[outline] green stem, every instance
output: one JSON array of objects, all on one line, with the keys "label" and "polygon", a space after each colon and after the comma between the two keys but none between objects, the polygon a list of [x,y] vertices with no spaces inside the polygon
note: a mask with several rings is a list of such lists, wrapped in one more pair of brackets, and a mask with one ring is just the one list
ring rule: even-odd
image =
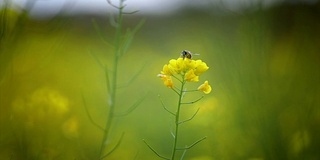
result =
[{"label": "green stem", "polygon": [[183,93],[185,82],[183,77],[183,80],[181,82],[181,89],[180,89],[178,105],[177,111],[175,115],[175,125],[174,140],[174,144],[173,144],[171,160],[174,160],[177,149],[178,137],[179,127],[180,123],[179,122],[180,112],[180,108],[182,103]]},{"label": "green stem", "polygon": [[[108,100],[109,111],[107,121],[105,127],[101,144],[99,154],[99,158],[104,156],[105,144],[106,140],[107,141],[110,134],[110,128],[111,128],[114,117],[115,108],[117,80],[118,70],[118,64],[121,53],[120,45],[121,41],[122,34],[121,29],[122,31],[123,10],[123,5],[121,0],[120,2],[120,6],[118,9],[119,13],[118,14],[118,24],[116,27],[116,31],[114,49],[114,54],[113,71],[111,83],[111,87],[109,93],[110,91],[110,96]],[[104,71],[107,72],[108,72],[108,70]]]}]

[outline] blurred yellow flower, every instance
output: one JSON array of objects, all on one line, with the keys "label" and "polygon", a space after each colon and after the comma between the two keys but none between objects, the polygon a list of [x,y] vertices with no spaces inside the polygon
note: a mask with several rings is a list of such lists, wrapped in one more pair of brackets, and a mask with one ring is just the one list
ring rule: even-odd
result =
[{"label": "blurred yellow flower", "polygon": [[209,94],[210,93],[212,89],[208,82],[209,81],[206,81],[197,88],[199,89],[197,90],[202,91],[206,94]]},{"label": "blurred yellow flower", "polygon": [[73,138],[77,138],[79,135],[79,120],[75,117],[71,117],[65,121],[61,127],[62,129],[63,134],[68,138],[72,139]]}]

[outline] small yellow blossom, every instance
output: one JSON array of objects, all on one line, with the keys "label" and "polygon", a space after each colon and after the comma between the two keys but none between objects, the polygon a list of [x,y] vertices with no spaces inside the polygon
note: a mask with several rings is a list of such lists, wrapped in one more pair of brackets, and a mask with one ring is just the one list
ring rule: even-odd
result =
[{"label": "small yellow blossom", "polygon": [[165,64],[162,71],[161,70],[161,74],[168,75],[172,75],[173,74],[172,71],[167,64]]},{"label": "small yellow blossom", "polygon": [[194,69],[198,66],[195,65],[197,65],[195,60],[190,60],[192,59],[185,58],[184,60],[184,64],[186,68],[190,69]]},{"label": "small yellow blossom", "polygon": [[206,94],[209,94],[210,93],[212,89],[208,82],[209,81],[206,81],[197,88],[199,89],[197,90],[202,91]]},{"label": "small yellow blossom", "polygon": [[173,88],[173,82],[171,76],[166,75],[162,74],[158,74],[158,78],[159,76],[163,81],[165,86],[167,86],[169,88]]},{"label": "small yellow blossom", "polygon": [[202,60],[198,60],[196,61],[196,65],[195,74],[198,75],[199,75],[208,70],[210,68],[205,64],[207,63],[200,61]]},{"label": "small yellow blossom", "polygon": [[194,70],[189,70],[185,75],[185,80],[189,82],[195,82],[199,81],[199,76],[195,75]]},{"label": "small yellow blossom", "polygon": [[168,65],[169,69],[173,71],[173,72],[177,74],[181,74],[184,70],[185,69],[184,65],[183,60],[182,58],[178,58],[177,60],[173,59],[170,60]]}]

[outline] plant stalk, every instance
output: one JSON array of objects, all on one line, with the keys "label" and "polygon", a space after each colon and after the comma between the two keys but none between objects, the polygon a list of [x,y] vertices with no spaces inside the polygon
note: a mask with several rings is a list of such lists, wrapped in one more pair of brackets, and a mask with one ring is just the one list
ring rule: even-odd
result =
[{"label": "plant stalk", "polygon": [[[99,153],[99,159],[104,156],[105,143],[108,139],[110,134],[110,129],[112,125],[113,119],[114,121],[114,116],[116,100],[117,79],[118,73],[118,64],[121,53],[121,49],[120,47],[122,34],[122,30],[123,10],[123,5],[121,0],[120,2],[120,6],[118,9],[118,20],[116,28],[115,40],[114,45],[114,57],[112,74],[111,87],[109,91],[109,96],[110,94],[108,101],[109,111],[107,121],[105,127],[103,136]],[[108,73],[108,70],[104,71]]]},{"label": "plant stalk", "polygon": [[174,160],[175,159],[175,155],[177,150],[178,136],[179,127],[180,123],[179,122],[180,112],[180,108],[182,103],[183,95],[184,86],[186,81],[185,82],[184,77],[181,84],[181,86],[179,94],[178,106],[177,111],[175,115],[175,125],[174,140],[174,144],[173,144],[171,160]]}]

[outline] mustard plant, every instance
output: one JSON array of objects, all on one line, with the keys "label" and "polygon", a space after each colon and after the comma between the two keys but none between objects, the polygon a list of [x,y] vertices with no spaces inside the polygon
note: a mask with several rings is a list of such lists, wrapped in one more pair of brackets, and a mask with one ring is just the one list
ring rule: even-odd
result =
[{"label": "mustard plant", "polygon": [[[91,116],[88,109],[85,104],[85,109],[90,121],[99,129],[103,132],[103,136],[101,142],[101,146],[100,144],[98,159],[104,159],[108,156],[115,151],[120,144],[124,135],[124,131],[120,138],[114,146],[107,146],[105,142],[111,140],[110,136],[111,128],[113,124],[115,117],[124,116],[128,114],[134,110],[143,100],[145,96],[143,96],[135,102],[124,112],[120,113],[116,113],[117,101],[117,93],[119,77],[118,73],[120,64],[119,62],[121,58],[127,51],[131,43],[136,32],[140,29],[144,22],[143,20],[138,23],[133,30],[127,29],[125,33],[123,31],[123,16],[126,14],[132,14],[138,11],[129,12],[125,12],[124,9],[126,5],[124,3],[125,0],[120,0],[118,5],[112,4],[111,0],[107,0],[107,3],[118,10],[117,16],[115,19],[114,25],[116,28],[115,32],[115,36],[113,44],[114,49],[113,56],[114,57],[112,67],[108,68],[106,65],[102,64],[98,57],[92,54],[98,63],[103,67],[106,79],[106,83],[108,92],[107,102],[108,100],[107,108],[109,108],[105,122],[105,126],[101,126],[97,123],[94,120]],[[93,21],[96,29],[105,43],[106,41],[101,34],[100,29],[96,22]],[[131,83],[137,76],[141,70],[136,73],[136,75],[127,83]],[[83,102],[85,103],[85,98]]]},{"label": "mustard plant", "polygon": [[[177,156],[177,151],[183,151],[179,159],[183,159],[186,151],[190,149],[200,142],[206,139],[206,136],[200,139],[189,145],[182,147],[177,146],[179,139],[179,131],[180,125],[187,122],[191,120],[195,117],[198,112],[200,108],[198,108],[194,114],[188,119],[183,120],[180,118],[182,106],[185,105],[194,104],[200,100],[205,96],[202,96],[196,100],[192,101],[184,101],[185,94],[200,91],[206,94],[210,93],[212,89],[207,80],[196,89],[188,90],[186,86],[188,82],[189,83],[199,82],[199,77],[202,73],[206,72],[209,68],[206,63],[201,60],[193,60],[191,52],[187,51],[183,51],[181,57],[177,59],[171,59],[168,64],[164,64],[162,71],[158,75],[162,80],[165,86],[172,90],[172,91],[176,93],[178,99],[177,102],[177,106],[175,112],[168,109],[161,100],[161,103],[165,111],[166,111],[174,117],[174,123],[175,129],[171,134],[173,138],[173,143],[171,155],[170,157],[166,157],[160,154],[153,148],[144,140],[143,140],[146,145],[159,157],[163,159],[170,160],[174,160]],[[178,85],[173,82],[175,78]]]}]

